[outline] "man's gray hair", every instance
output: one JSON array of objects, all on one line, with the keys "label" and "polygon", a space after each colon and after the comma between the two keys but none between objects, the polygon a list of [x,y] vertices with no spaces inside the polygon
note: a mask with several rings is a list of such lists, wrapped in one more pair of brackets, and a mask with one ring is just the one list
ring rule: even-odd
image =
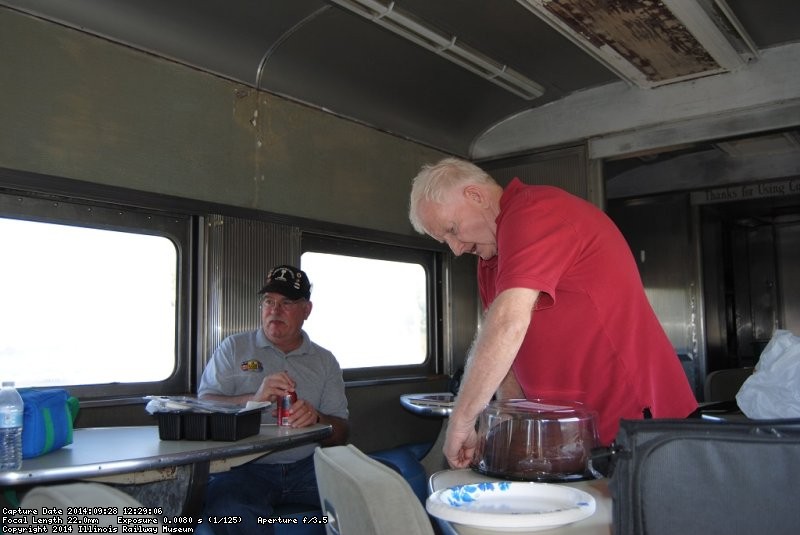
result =
[{"label": "man's gray hair", "polygon": [[456,158],[445,158],[434,164],[424,165],[412,182],[409,207],[409,220],[416,231],[422,234],[428,233],[421,221],[418,212],[420,203],[425,200],[439,203],[443,201],[445,193],[458,184],[467,184],[472,183],[477,184],[492,185],[497,184],[488,174],[479,167],[467,161]]}]

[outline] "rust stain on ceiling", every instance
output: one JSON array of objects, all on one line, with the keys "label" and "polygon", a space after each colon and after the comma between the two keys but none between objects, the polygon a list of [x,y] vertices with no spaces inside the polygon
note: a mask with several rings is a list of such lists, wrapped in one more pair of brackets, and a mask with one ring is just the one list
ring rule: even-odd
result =
[{"label": "rust stain on ceiling", "polygon": [[662,2],[655,0],[553,0],[545,4],[546,8],[595,47],[609,46],[643,73],[649,81],[657,83],[688,76],[696,76],[706,72],[719,72],[720,66],[685,27]]}]

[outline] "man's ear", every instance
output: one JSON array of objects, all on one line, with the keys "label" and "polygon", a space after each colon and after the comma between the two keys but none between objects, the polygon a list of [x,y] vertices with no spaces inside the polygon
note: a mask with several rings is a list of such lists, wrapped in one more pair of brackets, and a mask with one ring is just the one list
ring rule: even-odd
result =
[{"label": "man's ear", "polygon": [[463,188],[463,193],[464,197],[469,201],[481,205],[485,204],[486,196],[485,198],[484,192],[480,186],[476,184],[469,184]]}]

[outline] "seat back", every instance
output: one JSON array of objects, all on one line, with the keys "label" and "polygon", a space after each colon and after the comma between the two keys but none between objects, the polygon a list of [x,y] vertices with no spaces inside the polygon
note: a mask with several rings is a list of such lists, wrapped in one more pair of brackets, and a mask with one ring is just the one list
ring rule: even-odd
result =
[{"label": "seat back", "polygon": [[327,531],[329,535],[356,535],[369,534],[392,535],[434,535],[429,517],[407,482],[394,470],[371,458],[352,445],[315,449],[314,461],[323,514],[327,516]]}]

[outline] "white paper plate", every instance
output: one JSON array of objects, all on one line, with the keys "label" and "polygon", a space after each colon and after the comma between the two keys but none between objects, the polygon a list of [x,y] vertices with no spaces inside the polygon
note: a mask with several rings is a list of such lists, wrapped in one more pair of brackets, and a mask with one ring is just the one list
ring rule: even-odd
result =
[{"label": "white paper plate", "polygon": [[497,482],[485,482],[452,487],[435,492],[427,499],[426,509],[432,515],[450,522],[497,531],[535,531],[549,529],[582,520],[592,515],[596,507],[595,499],[584,491],[563,485],[542,483],[501,481]]}]

